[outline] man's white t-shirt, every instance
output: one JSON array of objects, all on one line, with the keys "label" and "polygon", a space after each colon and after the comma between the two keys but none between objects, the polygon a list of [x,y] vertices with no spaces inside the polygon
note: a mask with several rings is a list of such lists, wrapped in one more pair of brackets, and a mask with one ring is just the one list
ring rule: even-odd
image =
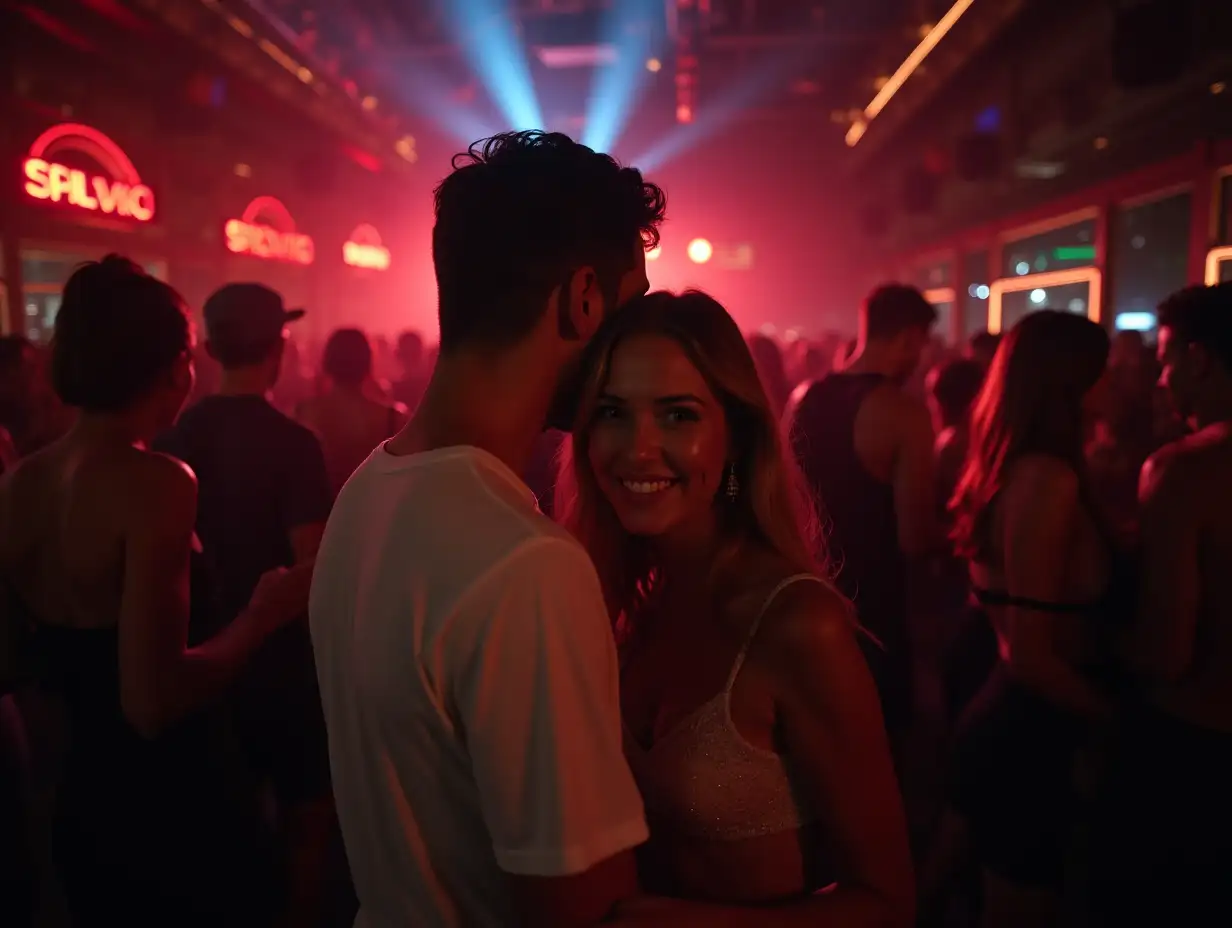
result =
[{"label": "man's white t-shirt", "polygon": [[539,512],[531,490],[499,459],[474,447],[453,447],[399,458],[380,447],[346,484],[331,514],[315,568],[310,605],[310,624],[326,724],[337,809],[361,910],[355,925],[365,928],[484,928],[513,922],[507,874],[550,877],[577,873],[648,838],[641,800],[621,751],[617,655],[599,583],[587,554],[573,538]]}]

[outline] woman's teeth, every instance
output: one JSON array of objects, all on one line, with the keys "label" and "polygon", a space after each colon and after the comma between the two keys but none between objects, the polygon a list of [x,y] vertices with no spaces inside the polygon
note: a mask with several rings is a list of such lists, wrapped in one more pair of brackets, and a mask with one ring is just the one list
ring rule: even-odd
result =
[{"label": "woman's teeth", "polygon": [[622,485],[631,492],[639,494],[650,494],[664,491],[672,486],[674,482],[673,480],[661,480],[639,481],[623,480]]}]

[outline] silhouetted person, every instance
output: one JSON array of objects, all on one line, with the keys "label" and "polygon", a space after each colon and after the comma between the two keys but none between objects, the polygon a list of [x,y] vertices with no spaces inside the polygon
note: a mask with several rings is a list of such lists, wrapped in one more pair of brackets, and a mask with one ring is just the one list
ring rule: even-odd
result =
[{"label": "silhouetted person", "polygon": [[894,739],[904,734],[912,719],[913,675],[909,606],[927,591],[925,559],[935,552],[940,536],[936,507],[932,426],[925,404],[903,393],[902,385],[916,370],[937,313],[916,289],[891,283],[872,292],[861,308],[859,341],[855,354],[843,369],[816,382],[802,394],[787,418],[795,453],[811,489],[820,501],[831,529],[828,539],[840,589],[854,602],[860,622],[881,643],[865,649],[881,695],[887,726]]},{"label": "silhouetted person", "polygon": [[[1024,316],[1000,345],[972,415],[970,451],[952,503],[955,548],[968,562],[972,593],[998,638],[994,667],[957,726],[948,799],[964,824],[983,874],[983,924],[989,928],[1047,928],[1059,923],[1079,796],[1076,775],[1091,733],[1110,720],[1114,706],[1105,679],[1111,633],[1120,618],[1115,549],[1092,501],[1083,453],[1085,425],[1102,411],[1106,396],[1107,334],[1099,325],[1070,312],[1043,310]],[[956,821],[947,815],[943,837]]]},{"label": "silhouetted person", "polygon": [[7,450],[8,456],[19,458],[37,451],[63,435],[71,425],[74,417],[72,411],[63,404],[53,390],[47,370],[49,352],[20,335],[0,336],[0,427],[7,432],[10,446]]},{"label": "silhouetted person", "polygon": [[[203,307],[207,352],[221,367],[218,392],[189,407],[170,430],[160,437],[155,447],[186,462],[197,476],[199,497],[196,525],[215,598],[217,627],[233,622],[265,571],[313,562],[332,500],[321,447],[312,433],[276,409],[268,399],[280,376],[289,325],[303,316],[303,310],[287,310],[278,292],[256,283],[232,283],[211,294]],[[298,623],[275,636],[262,648],[240,679],[234,702],[241,741],[253,767],[267,782],[277,802],[289,867],[283,890],[289,899],[287,917],[295,925],[315,911],[332,811],[327,749],[307,623]]]},{"label": "silhouetted person", "polygon": [[978,363],[968,359],[954,359],[933,368],[925,381],[936,437],[934,448],[936,460],[937,486],[939,509],[944,515],[967,456],[969,439],[970,411],[983,383],[985,371]]},{"label": "silhouetted person", "polygon": [[980,331],[971,335],[966,346],[966,356],[978,363],[985,371],[989,368],[1000,344],[1002,336],[985,331]]},{"label": "silhouetted person", "polygon": [[782,348],[773,338],[760,334],[754,334],[746,340],[760,377],[770,399],[776,417],[781,417],[791,392],[791,387],[786,372]]},{"label": "silhouetted person", "polygon": [[1194,433],[1161,449],[1146,462],[1141,475],[1140,607],[1126,649],[1130,666],[1140,681],[1140,694],[1128,713],[1108,765],[1102,839],[1095,848],[1100,925],[1153,924],[1228,924],[1232,919],[1227,890],[1232,881],[1232,585],[1232,283],[1189,288],[1170,297],[1158,308],[1161,380]]},{"label": "silhouetted person", "polygon": [[[219,712],[228,687],[268,635],[303,613],[310,574],[306,568],[263,577],[236,619],[208,640],[189,648],[190,566],[194,559],[197,481],[183,463],[146,449],[155,434],[171,425],[191,390],[193,337],[189,313],[177,293],[123,257],[111,256],[78,269],[68,280],[54,330],[51,367],[55,391],[81,414],[68,435],[23,460],[0,484],[0,687],[24,670],[57,702],[67,722],[68,741],[56,789],[53,851],[76,926],[268,925],[269,911],[260,903],[269,886],[256,797]],[[15,656],[5,647],[21,636],[26,640]]]},{"label": "silhouetted person", "polygon": [[406,331],[399,336],[396,349],[396,358],[399,368],[399,377],[392,387],[393,398],[404,405],[409,412],[413,413],[421,401],[431,373],[428,363],[423,338],[417,331]]},{"label": "silhouetted person", "polygon": [[314,432],[321,441],[332,490],[336,494],[355,470],[381,442],[395,434],[407,420],[406,407],[385,397],[382,389],[374,379],[374,357],[370,341],[362,330],[344,327],[332,333],[324,348],[321,372],[325,380],[325,389],[299,406],[296,418]]}]

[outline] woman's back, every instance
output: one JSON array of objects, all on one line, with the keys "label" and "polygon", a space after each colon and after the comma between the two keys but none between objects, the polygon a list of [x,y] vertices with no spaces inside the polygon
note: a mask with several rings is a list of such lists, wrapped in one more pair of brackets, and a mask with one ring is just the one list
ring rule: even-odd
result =
[{"label": "woman's back", "polygon": [[[1076,512],[1059,516],[1065,521],[1061,543],[1042,550],[1037,547],[1040,516],[1058,503],[1054,485],[1076,479],[1076,475],[1063,461],[1044,455],[1027,455],[1010,467],[1005,486],[989,507],[987,553],[969,564],[972,583],[1003,643],[1008,636],[1005,599],[1019,597],[1019,563],[1051,556],[1061,563],[1055,590],[1047,602],[1074,613],[1075,620],[1100,610],[1106,600],[1113,568],[1111,552],[1106,536],[1100,529],[1095,511],[1088,505],[1080,505]],[[1062,635],[1076,660],[1085,648],[1085,623],[1075,621],[1069,636]]]},{"label": "woman's back", "polygon": [[72,628],[116,628],[118,621],[123,582],[125,525],[143,508],[138,488],[153,465],[176,466],[169,459],[146,461],[151,456],[131,446],[99,444],[65,439],[23,461],[4,481],[0,509],[0,562],[4,563],[5,581],[39,623]]},{"label": "woman's back", "polygon": [[[158,470],[183,466],[130,445],[73,434],[25,460],[0,485],[0,562],[10,615],[21,626],[19,659],[33,685],[57,708],[64,727],[55,822],[55,857],[75,905],[98,905],[98,911],[140,911],[145,906],[182,904],[199,880],[218,872],[222,860],[234,886],[238,865],[261,873],[259,822],[253,785],[233,744],[221,709],[195,712],[153,738],[143,737],[128,722],[121,701],[121,648],[126,645],[122,624],[127,538],[151,514],[140,490]],[[192,912],[180,909],[187,924],[209,907],[197,904]]]}]

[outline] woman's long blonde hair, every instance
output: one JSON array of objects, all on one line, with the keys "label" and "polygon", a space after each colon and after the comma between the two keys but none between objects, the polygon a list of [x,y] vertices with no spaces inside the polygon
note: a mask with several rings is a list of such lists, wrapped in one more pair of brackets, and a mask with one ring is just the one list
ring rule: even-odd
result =
[{"label": "woman's long blonde hair", "polygon": [[816,510],[792,456],[788,453],[769,400],[739,327],[719,302],[699,291],[681,293],[657,292],[638,298],[611,316],[588,347],[584,361],[586,373],[571,441],[562,446],[555,506],[563,522],[586,547],[599,572],[614,622],[622,639],[633,629],[630,623],[653,589],[658,574],[647,542],[627,534],[598,486],[589,459],[589,435],[599,397],[608,379],[612,355],[622,340],[637,335],[657,335],[676,341],[703,377],[725,411],[739,493],[730,501],[721,488],[713,504],[723,510],[724,551],[714,566],[716,578],[733,555],[750,543],[776,553],[797,570],[824,576],[825,558]]}]

